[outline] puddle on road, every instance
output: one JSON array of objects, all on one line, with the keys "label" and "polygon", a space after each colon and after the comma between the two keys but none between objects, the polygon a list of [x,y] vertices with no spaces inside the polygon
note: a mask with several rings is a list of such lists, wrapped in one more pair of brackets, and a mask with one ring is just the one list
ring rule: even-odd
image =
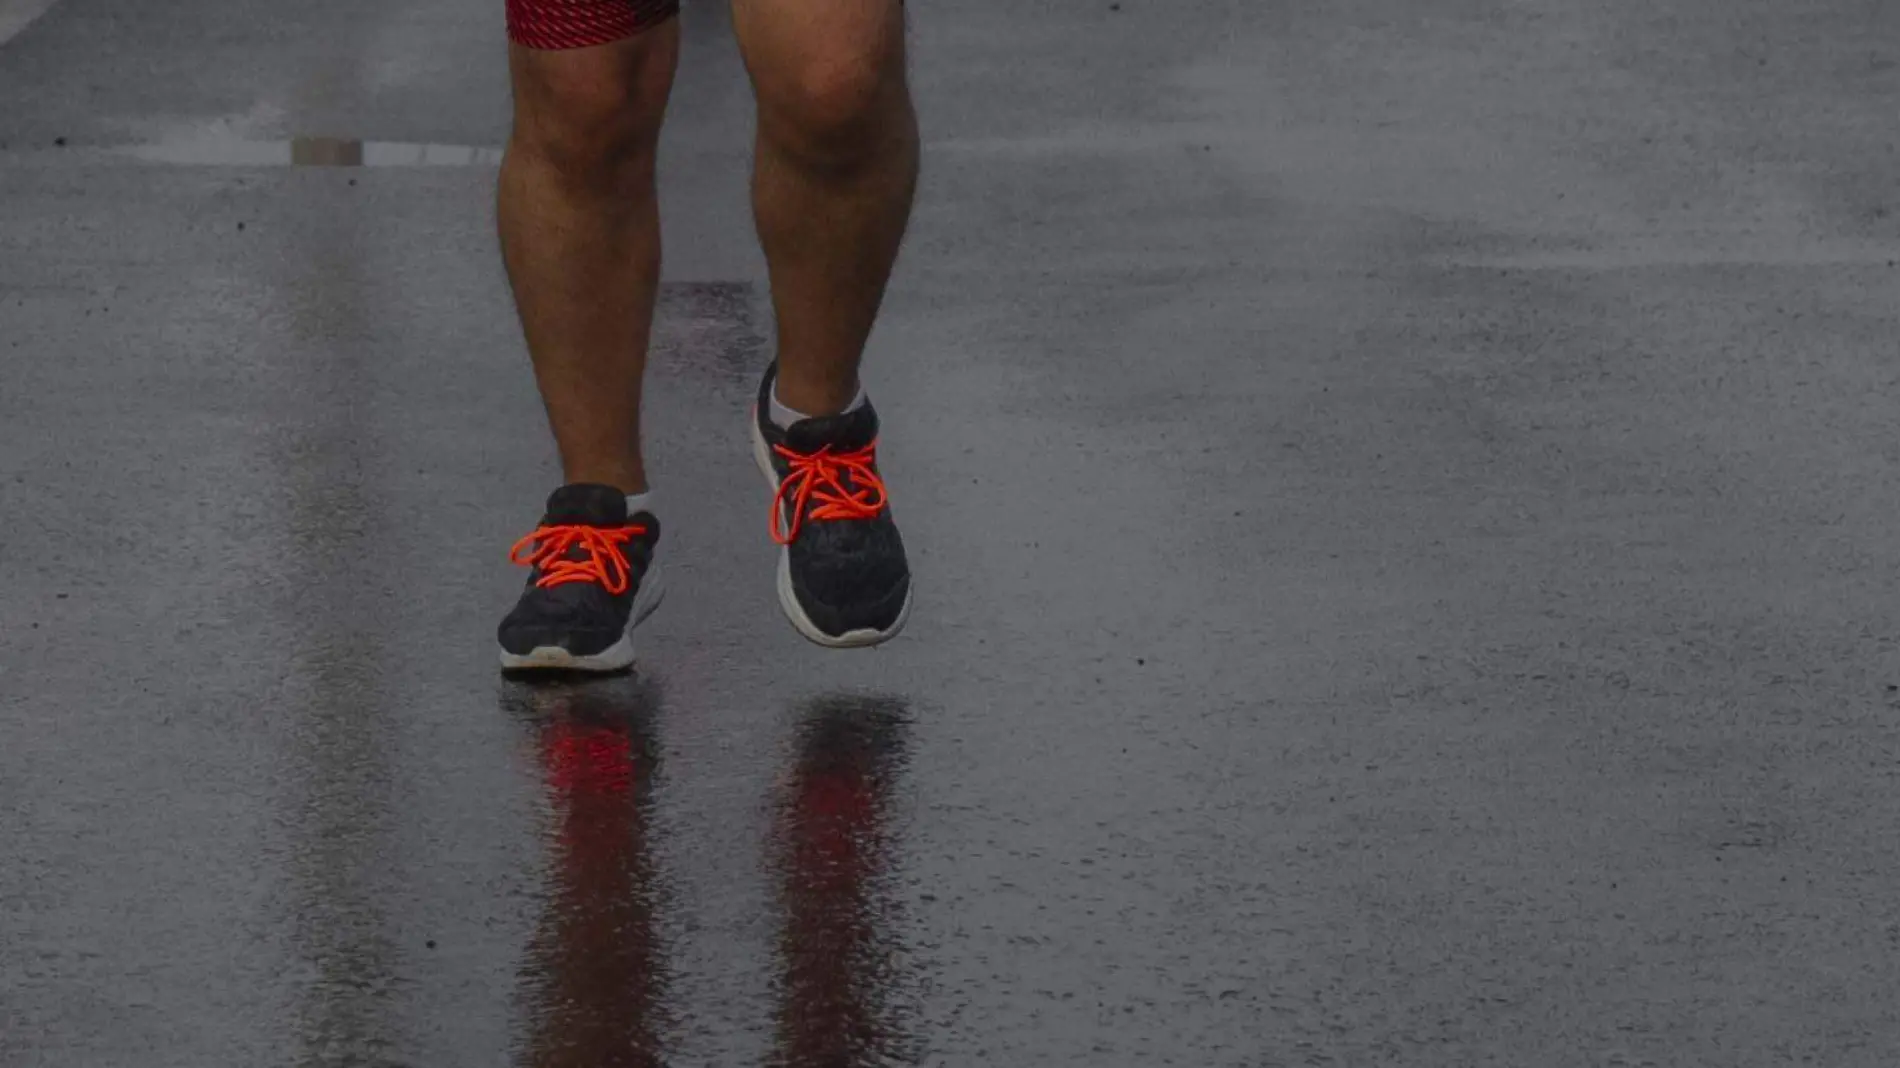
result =
[{"label": "puddle on road", "polygon": [[151,162],[187,165],[232,166],[380,167],[499,166],[504,151],[499,147],[398,142],[382,142],[320,137],[295,138],[288,140],[251,140],[228,133],[199,131],[193,134],[123,149],[124,154]]}]

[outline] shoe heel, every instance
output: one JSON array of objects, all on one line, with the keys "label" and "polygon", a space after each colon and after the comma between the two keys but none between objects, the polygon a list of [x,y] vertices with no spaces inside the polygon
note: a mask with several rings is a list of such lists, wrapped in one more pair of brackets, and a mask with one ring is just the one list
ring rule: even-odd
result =
[{"label": "shoe heel", "polygon": [[666,586],[664,568],[656,558],[650,565],[642,580],[629,616],[629,631],[644,621],[658,609],[665,598]]}]

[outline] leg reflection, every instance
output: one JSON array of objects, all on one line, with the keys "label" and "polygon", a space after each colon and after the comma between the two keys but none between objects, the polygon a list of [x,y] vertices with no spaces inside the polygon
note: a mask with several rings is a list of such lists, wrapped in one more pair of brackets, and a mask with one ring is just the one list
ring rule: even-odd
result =
[{"label": "leg reflection", "polygon": [[905,758],[906,710],[901,700],[834,696],[811,703],[800,718],[796,764],[780,801],[776,825],[775,857],[783,925],[780,941],[780,1007],[774,1064],[788,1068],[852,1068],[908,1062],[908,1044],[896,995],[900,987],[892,901],[883,884],[893,846],[886,816]]},{"label": "leg reflection", "polygon": [[534,734],[552,806],[550,884],[545,912],[526,963],[528,1043],[519,1063],[536,1068],[642,1068],[664,1064],[659,1016],[664,962],[654,934],[659,893],[651,855],[649,827],[658,751],[652,728],[659,695],[642,679],[617,679],[574,686],[522,687],[510,690]]}]

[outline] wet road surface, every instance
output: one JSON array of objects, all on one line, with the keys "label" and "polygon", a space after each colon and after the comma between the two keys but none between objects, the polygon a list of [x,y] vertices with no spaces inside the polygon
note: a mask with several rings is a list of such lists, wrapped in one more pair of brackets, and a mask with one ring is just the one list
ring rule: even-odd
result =
[{"label": "wet road surface", "polygon": [[869,374],[887,423],[885,467],[920,577],[920,609],[901,642],[861,656],[808,648],[776,614],[766,503],[745,447],[744,409],[771,334],[743,202],[748,100],[721,12],[696,5],[663,164],[669,264],[648,402],[674,595],[645,634],[638,676],[588,685],[525,685],[496,676],[491,629],[519,587],[505,559],[556,476],[491,237],[492,158],[506,124],[499,5],[349,0],[300,6],[64,0],[26,26],[23,0],[0,0],[18,35],[0,48],[0,359],[0,1066],[510,1065],[1883,1066],[1900,1057],[1900,732],[1894,402],[1900,298],[1900,11],[1882,0],[966,1],[916,8],[919,101],[930,142],[920,209]]}]

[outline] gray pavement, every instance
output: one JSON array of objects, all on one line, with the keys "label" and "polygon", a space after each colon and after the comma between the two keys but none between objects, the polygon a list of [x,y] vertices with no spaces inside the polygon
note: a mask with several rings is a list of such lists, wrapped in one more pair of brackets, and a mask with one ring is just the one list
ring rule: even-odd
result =
[{"label": "gray pavement", "polygon": [[[720,7],[694,5],[663,177],[670,260],[649,407],[674,582],[632,679],[534,688],[496,676],[491,628],[519,587],[505,555],[557,475],[492,245],[492,155],[507,121],[498,3],[61,0],[0,49],[0,1067],[564,1065],[1879,1066],[1900,1061],[1900,672],[1894,397],[1900,369],[1900,10],[1885,0],[1066,0],[915,5],[917,82],[930,147],[917,222],[872,357],[887,467],[922,591],[911,631],[883,651],[841,656],[806,646],[775,612],[764,494],[745,450],[744,409],[771,335],[743,198],[749,107]],[[0,26],[18,30],[39,0],[0,0]]]}]

